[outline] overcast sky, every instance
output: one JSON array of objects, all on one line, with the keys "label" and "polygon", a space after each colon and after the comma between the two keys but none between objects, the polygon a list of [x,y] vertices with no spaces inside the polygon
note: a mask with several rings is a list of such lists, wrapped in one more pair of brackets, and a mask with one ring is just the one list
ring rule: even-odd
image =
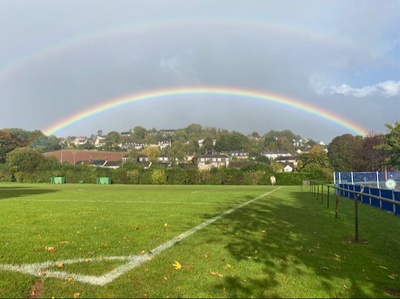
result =
[{"label": "overcast sky", "polygon": [[[386,124],[400,120],[400,1],[380,0],[271,1],[259,0],[205,0],[201,1],[101,0],[35,1],[1,0],[0,5],[0,128],[21,128],[27,130],[45,130],[61,120],[110,100],[160,89],[218,86],[248,90],[287,97],[319,107],[376,133],[387,133]],[[70,125],[54,133],[58,137],[90,135],[99,131],[126,131],[139,125],[149,129],[174,129],[183,128],[193,123],[236,131],[246,134],[257,132],[262,135],[271,130],[290,130],[296,134],[319,141],[330,142],[334,137],[347,133],[356,134],[349,129],[300,109],[266,101],[225,95],[191,95],[147,100],[128,104],[108,110]]]}]

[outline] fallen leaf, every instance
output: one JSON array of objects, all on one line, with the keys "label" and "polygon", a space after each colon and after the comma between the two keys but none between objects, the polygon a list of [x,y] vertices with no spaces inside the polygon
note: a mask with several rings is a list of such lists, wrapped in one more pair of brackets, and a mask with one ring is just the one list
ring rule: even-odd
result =
[{"label": "fallen leaf", "polygon": [[223,277],[223,274],[217,273],[219,272],[210,271],[210,274],[214,276],[217,276],[221,278]]},{"label": "fallen leaf", "polygon": [[64,262],[57,262],[56,266],[59,268],[62,268],[64,264],[62,263]]},{"label": "fallen leaf", "polygon": [[175,263],[173,265],[176,270],[181,269],[182,266],[181,265],[178,261],[175,261]]},{"label": "fallen leaf", "polygon": [[233,267],[229,264],[228,264],[223,268],[226,269],[231,268]]},{"label": "fallen leaf", "polygon": [[380,266],[380,268],[388,270],[387,269],[389,268],[382,266]]},{"label": "fallen leaf", "polygon": [[71,277],[67,277],[67,281],[70,282],[74,281],[73,280],[73,278]]},{"label": "fallen leaf", "polygon": [[56,252],[56,248],[52,247],[45,247],[46,250],[52,253]]},{"label": "fallen leaf", "polygon": [[74,293],[73,297],[75,298],[79,298],[80,297],[80,293]]}]

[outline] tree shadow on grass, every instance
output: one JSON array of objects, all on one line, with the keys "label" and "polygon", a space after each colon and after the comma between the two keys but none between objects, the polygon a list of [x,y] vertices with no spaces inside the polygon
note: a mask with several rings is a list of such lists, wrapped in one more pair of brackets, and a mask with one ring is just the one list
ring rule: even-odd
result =
[{"label": "tree shadow on grass", "polygon": [[[306,192],[286,193],[290,200],[283,200],[277,195],[272,194],[224,216],[221,221],[217,221],[213,224],[223,236],[231,236],[225,247],[237,263],[242,262],[248,269],[249,273],[225,276],[222,282],[215,285],[216,290],[224,287],[229,297],[255,297],[259,298],[272,297],[371,297],[371,294],[390,295],[384,291],[388,286],[382,285],[382,281],[368,281],[367,273],[362,273],[364,265],[354,257],[359,254],[365,254],[365,250],[360,253],[360,246],[370,246],[368,245],[352,244],[346,240],[346,236],[339,234],[335,234],[335,228],[339,229],[342,234],[350,225],[341,221],[335,221],[332,211],[317,203],[310,193]],[[304,288],[295,281],[301,278],[313,280],[309,286]],[[338,281],[346,281],[345,285],[338,286]],[[214,237],[210,237],[211,243]]]},{"label": "tree shadow on grass", "polygon": [[59,191],[57,190],[51,189],[37,188],[25,187],[21,186],[18,186],[14,187],[0,187],[0,200],[15,198],[27,196],[43,194],[48,193],[53,193]]}]

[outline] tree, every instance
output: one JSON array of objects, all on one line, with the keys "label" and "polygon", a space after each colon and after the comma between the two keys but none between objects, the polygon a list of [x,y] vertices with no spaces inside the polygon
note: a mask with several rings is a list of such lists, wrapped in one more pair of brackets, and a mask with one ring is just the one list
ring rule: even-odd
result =
[{"label": "tree", "polygon": [[203,140],[203,143],[201,148],[202,152],[205,152],[212,151],[214,148],[213,140],[210,138],[208,137]]},{"label": "tree", "polygon": [[384,150],[379,147],[385,143],[385,139],[383,135],[377,135],[371,134],[365,137],[360,143],[356,143],[354,151],[355,156],[354,161],[354,170],[359,172],[378,171],[383,171],[384,167],[387,156]]},{"label": "tree", "polygon": [[188,152],[192,154],[193,153],[198,152],[199,148],[199,144],[197,140],[191,140],[188,145],[188,149],[187,147]]},{"label": "tree", "polygon": [[335,137],[328,146],[328,154],[329,162],[334,171],[339,171],[344,172],[355,171],[355,148],[359,146],[362,141],[362,136],[354,136],[350,134],[345,134],[340,136]]},{"label": "tree", "polygon": [[3,129],[8,132],[23,143],[27,145],[34,145],[35,142],[40,141],[41,137],[42,138],[46,136],[40,131],[39,130],[29,131],[18,128],[6,128],[8,129]]},{"label": "tree", "polygon": [[119,144],[121,140],[121,136],[119,132],[115,131],[112,131],[108,133],[105,138],[105,147],[107,150],[111,150],[115,149],[119,147],[118,144]]},{"label": "tree", "polygon": [[6,161],[7,164],[13,172],[21,172],[32,173],[43,168],[46,163],[46,158],[36,149],[31,148],[27,147],[17,148],[7,154]]},{"label": "tree", "polygon": [[385,124],[385,125],[390,131],[385,136],[385,140],[384,144],[377,146],[378,149],[383,149],[387,156],[386,163],[386,164],[395,168],[400,169],[400,122],[398,121],[397,121],[393,124]]},{"label": "tree", "polygon": [[177,142],[172,143],[171,147],[169,148],[168,155],[169,160],[173,163],[171,164],[176,164],[176,162],[177,160],[179,164],[180,163],[184,161],[184,158],[188,148],[188,145],[184,143],[179,142],[175,141]]},{"label": "tree", "polygon": [[310,167],[310,165],[312,165],[316,167],[321,169],[324,168],[329,168],[329,160],[327,154],[324,149],[320,146],[315,146],[309,151],[311,152],[301,154],[298,160],[298,170],[302,170],[303,168]]},{"label": "tree", "polygon": [[188,136],[196,138],[200,138],[199,137],[202,131],[202,126],[199,124],[192,124],[185,128],[185,130]]},{"label": "tree", "polygon": [[145,153],[148,157],[151,162],[156,162],[160,154],[160,150],[159,148],[154,146],[150,146],[145,149]]},{"label": "tree", "polygon": [[292,141],[301,139],[300,136],[296,135],[292,132],[289,130],[285,130],[280,132],[272,130],[271,131],[264,135],[264,148],[270,151],[280,151],[293,152],[295,151],[294,142]]},{"label": "tree", "polygon": [[244,135],[238,132],[233,131],[232,133],[221,134],[217,140],[215,146],[215,150],[219,152],[229,151],[242,150],[248,150],[250,146],[250,142],[248,138]]},{"label": "tree", "polygon": [[43,137],[37,147],[42,149],[43,152],[47,152],[60,150],[61,148],[61,138],[58,138],[54,135],[49,135],[51,136],[47,136]]},{"label": "tree", "polygon": [[146,136],[147,130],[143,127],[139,126],[136,126],[133,130],[133,136],[131,136],[133,141],[140,143],[143,142]]},{"label": "tree", "polygon": [[4,163],[6,160],[6,155],[13,150],[18,147],[21,147],[26,145],[22,142],[16,137],[11,133],[4,130],[0,130],[0,163]]}]

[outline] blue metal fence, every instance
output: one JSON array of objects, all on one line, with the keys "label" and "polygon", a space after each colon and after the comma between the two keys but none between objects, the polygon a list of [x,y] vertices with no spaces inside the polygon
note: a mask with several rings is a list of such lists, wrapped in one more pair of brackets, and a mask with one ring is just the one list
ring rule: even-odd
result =
[{"label": "blue metal fence", "polygon": [[400,191],[400,172],[334,172],[334,181],[335,185],[342,184],[349,184],[362,185],[365,187],[372,187],[384,189],[387,189],[386,183],[389,181],[396,182],[394,190]]},{"label": "blue metal fence", "polygon": [[364,204],[368,204],[370,205],[395,214],[400,216],[400,206],[390,202],[376,199],[369,196],[371,195],[384,198],[390,201],[394,201],[400,203],[400,191],[387,189],[364,186],[360,184],[350,184],[345,183],[341,184],[337,184],[337,186],[347,190],[338,190],[340,196],[347,197],[353,200],[354,196],[353,193],[348,191],[356,191],[362,193],[356,199]]}]

